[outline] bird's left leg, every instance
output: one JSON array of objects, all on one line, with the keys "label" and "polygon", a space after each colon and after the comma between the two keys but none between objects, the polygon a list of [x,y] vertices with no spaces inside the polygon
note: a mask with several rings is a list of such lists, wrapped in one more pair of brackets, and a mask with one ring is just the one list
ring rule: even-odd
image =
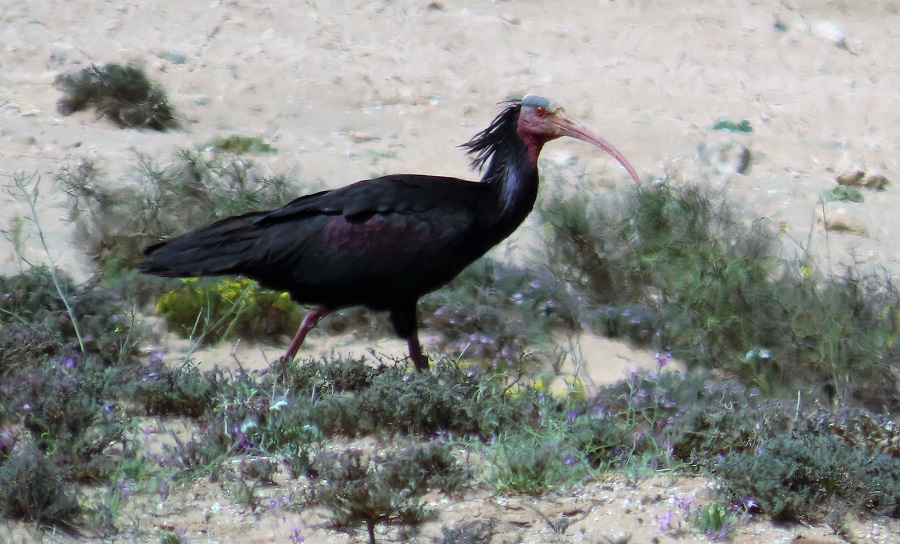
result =
[{"label": "bird's left leg", "polygon": [[308,332],[316,326],[319,321],[331,313],[332,309],[322,306],[318,306],[310,311],[304,318],[286,353],[280,361],[284,363],[290,362],[295,356],[299,350]]},{"label": "bird's left leg", "polygon": [[427,371],[429,367],[427,358],[422,349],[418,336],[416,313],[416,305],[417,301],[413,301],[400,307],[396,307],[390,311],[390,320],[398,336],[407,340],[410,358],[419,372]]}]

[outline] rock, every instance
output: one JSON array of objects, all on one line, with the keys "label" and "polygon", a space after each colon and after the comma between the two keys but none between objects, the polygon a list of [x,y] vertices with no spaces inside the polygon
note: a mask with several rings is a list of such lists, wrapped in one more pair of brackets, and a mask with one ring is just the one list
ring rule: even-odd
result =
[{"label": "rock", "polygon": [[847,186],[856,185],[862,180],[865,175],[865,171],[855,169],[845,171],[839,175],[838,175],[836,179],[838,184]]},{"label": "rock", "polygon": [[879,191],[883,191],[889,183],[888,179],[884,176],[879,174],[868,174],[861,180],[860,184],[866,188],[875,190]]},{"label": "rock", "polygon": [[157,53],[158,57],[169,62],[169,63],[177,65],[185,64],[187,61],[187,56],[186,54],[174,51],[161,51]]},{"label": "rock", "polygon": [[830,232],[843,232],[860,236],[868,236],[868,231],[866,227],[858,224],[846,217],[835,216],[833,217],[826,217],[823,222],[826,230]]},{"label": "rock", "polygon": [[828,20],[820,20],[813,23],[812,27],[812,31],[815,36],[842,49],[847,49],[846,38],[843,30],[836,22]]},{"label": "rock", "polygon": [[889,183],[888,179],[884,175],[872,173],[868,173],[861,169],[856,168],[852,168],[844,171],[835,178],[839,185],[849,187],[854,186],[859,187],[863,187],[874,190],[883,191]]},{"label": "rock", "polygon": [[868,236],[868,228],[866,219],[864,215],[865,211],[861,206],[850,204],[824,202],[824,208],[816,212],[818,222],[824,225],[825,229],[830,232],[854,234],[860,236]]},{"label": "rock", "polygon": [[726,174],[734,173],[741,174],[746,174],[749,170],[752,159],[752,155],[749,149],[741,143],[732,139],[725,139],[717,142],[701,144],[698,148],[698,155],[701,161],[712,166],[721,173]]}]

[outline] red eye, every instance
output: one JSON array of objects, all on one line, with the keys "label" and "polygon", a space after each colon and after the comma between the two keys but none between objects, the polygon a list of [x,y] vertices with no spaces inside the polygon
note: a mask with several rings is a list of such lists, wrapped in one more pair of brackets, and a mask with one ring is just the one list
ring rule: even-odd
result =
[{"label": "red eye", "polygon": [[538,107],[534,109],[537,116],[542,118],[547,116],[550,113],[543,107]]}]

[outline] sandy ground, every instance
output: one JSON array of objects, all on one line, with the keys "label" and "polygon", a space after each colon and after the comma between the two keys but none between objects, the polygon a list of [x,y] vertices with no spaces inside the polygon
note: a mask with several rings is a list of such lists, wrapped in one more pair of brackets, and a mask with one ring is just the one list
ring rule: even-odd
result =
[{"label": "sandy ground", "polygon": [[[66,0],[26,1],[1,0],[0,5],[0,182],[7,187],[17,171],[42,176],[39,216],[55,262],[81,280],[90,276],[90,265],[72,239],[73,227],[65,221],[65,196],[54,183],[54,173],[80,156],[91,158],[114,178],[128,175],[138,151],[165,161],[174,150],[233,134],[262,137],[280,151],[257,159],[264,167],[301,181],[333,187],[386,173],[409,172],[474,177],[458,145],[486,126],[504,98],[531,92],[550,97],[620,148],[647,182],[664,176],[725,189],[732,202],[783,227],[788,251],[808,250],[831,265],[856,259],[875,269],[900,274],[900,222],[893,220],[900,198],[900,109],[896,98],[900,82],[900,1],[759,0],[754,2],[650,0],[619,1],[577,0],[556,3],[515,0],[370,1],[356,0],[159,2]],[[51,85],[58,74],[109,62],[132,62],[145,67],[183,117],[184,130],[162,133],[121,130],[87,112],[63,118],[55,110],[60,93]],[[642,518],[627,529],[635,542],[672,541],[646,516],[612,498],[582,520],[590,543],[617,532],[615,523]],[[628,175],[610,158],[580,142],[552,142],[543,152],[544,166],[555,163],[624,185]],[[581,348],[598,380],[618,377],[628,367],[653,364],[652,355],[592,337]],[[852,167],[881,174],[893,182],[884,192],[864,191],[866,202],[820,205],[820,192],[835,185],[835,175]],[[697,147],[724,143],[745,145],[753,156],[745,176],[702,160]],[[259,525],[280,523],[271,518],[258,522],[235,521],[234,530],[192,535],[192,541],[247,541],[241,531],[253,531],[259,541],[286,540],[285,533]],[[23,203],[5,192],[0,193],[0,230],[29,213]],[[808,530],[792,527],[762,538],[754,525],[737,542],[785,542]],[[820,216],[846,217],[861,233],[825,233]],[[14,273],[19,265],[11,243],[0,238],[0,273]],[[747,119],[755,130],[749,135],[710,130],[714,122]],[[892,541],[872,523],[853,534],[857,542]],[[48,260],[32,230],[24,256],[34,263]],[[522,528],[528,542],[567,542],[563,536]],[[516,238],[528,240],[536,227],[526,224]],[[604,493],[602,486],[582,491],[591,497]],[[325,532],[307,542],[332,541]],[[227,524],[229,507],[215,518]],[[381,350],[403,349],[388,342]]]}]

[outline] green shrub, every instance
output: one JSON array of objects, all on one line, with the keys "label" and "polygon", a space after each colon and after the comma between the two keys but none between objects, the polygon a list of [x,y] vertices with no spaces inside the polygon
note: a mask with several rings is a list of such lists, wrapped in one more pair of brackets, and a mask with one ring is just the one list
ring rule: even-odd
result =
[{"label": "green shrub", "polygon": [[478,361],[497,372],[530,372],[549,362],[554,363],[558,354],[542,347],[550,343],[552,333],[557,331],[570,332],[579,329],[577,302],[562,282],[545,270],[508,264],[489,258],[482,258],[471,265],[446,287],[426,297],[419,312],[422,317],[423,328],[436,336],[434,343],[436,349],[454,359],[462,356],[471,361]]},{"label": "green shrub", "polygon": [[579,456],[579,452],[562,437],[546,432],[521,432],[500,434],[488,447],[486,453],[491,469],[488,477],[490,484],[497,492],[507,494],[537,494],[569,484],[585,474],[584,465]]},{"label": "green shrub", "polygon": [[860,188],[855,186],[838,185],[828,190],[827,190],[822,193],[822,198],[827,201],[852,202],[864,202],[864,197]]},{"label": "green shrub", "polygon": [[257,154],[276,153],[277,150],[260,138],[235,135],[225,137],[218,137],[204,147],[210,147],[220,152],[224,152],[233,153],[238,155],[247,154]]},{"label": "green shrub", "polygon": [[757,451],[728,453],[717,462],[712,462],[714,472],[722,483],[721,493],[728,498],[751,497],[759,506],[760,511],[779,521],[799,521],[820,520],[830,511],[844,512],[849,509],[878,516],[900,517],[900,485],[896,477],[900,470],[900,459],[878,452],[870,452],[844,443],[840,438],[826,434],[803,433],[796,436],[780,436],[769,441]]},{"label": "green shrub", "polygon": [[289,369],[283,382],[302,398],[314,395],[307,417],[327,436],[338,435],[353,436],[384,432],[395,434],[429,437],[439,433],[451,433],[457,436],[490,436],[504,425],[528,417],[525,397],[513,398],[504,394],[509,386],[477,367],[440,361],[427,373],[409,372],[405,362],[392,366],[369,367],[362,360],[325,358],[320,362],[313,360]]},{"label": "green shrub", "polygon": [[337,529],[350,530],[365,523],[370,544],[375,544],[374,527],[378,524],[397,525],[414,528],[432,516],[430,512],[419,500],[430,488],[439,487],[457,489],[464,478],[464,473],[444,446],[430,445],[422,448],[413,447],[377,455],[365,456],[358,449],[317,456],[313,469],[317,475],[313,495],[316,501],[329,509],[332,525]]},{"label": "green shrub", "polygon": [[312,423],[301,424],[297,422],[311,422],[315,419],[310,399],[303,395],[292,395],[269,382],[261,383],[245,372],[230,377],[219,372],[204,376],[215,395],[212,399],[212,406],[203,412],[200,430],[187,442],[176,440],[176,445],[167,448],[167,455],[179,469],[187,471],[213,471],[220,462],[230,456],[267,456],[282,461],[294,477],[308,473],[311,453],[321,442],[324,434]]},{"label": "green shrub", "polygon": [[61,114],[66,115],[92,107],[100,114],[123,128],[149,128],[160,131],[177,126],[173,110],[168,103],[165,92],[151,82],[142,70],[132,65],[108,64],[102,67],[94,65],[76,72],[59,76],[56,81],[56,86],[64,93],[64,97],[58,101],[58,109]]},{"label": "green shrub", "polygon": [[[45,357],[62,359],[80,350],[75,327],[50,273],[46,267],[30,267],[17,276],[0,277],[0,371],[0,375],[12,368],[29,362],[38,363]],[[133,316],[125,308],[120,296],[105,289],[90,285],[76,285],[64,272],[56,271],[60,287],[73,311],[85,349],[84,354],[95,356],[106,365],[132,361],[139,350],[144,332],[143,328],[135,324]]]},{"label": "green shrub", "polygon": [[[124,448],[128,426],[109,391],[109,374],[89,359],[79,359],[74,357],[60,364],[51,361],[43,366],[20,370],[11,377],[15,382],[15,388],[10,390],[3,403],[16,414],[24,429],[30,432],[41,449],[56,463],[67,478],[83,481],[95,481],[109,476],[122,458],[133,454],[132,449]],[[110,451],[120,447],[117,451],[118,461],[110,456]]]},{"label": "green shrub", "polygon": [[174,368],[165,365],[158,357],[151,354],[150,362],[139,369],[136,379],[132,380],[125,385],[126,393],[136,401],[143,404],[148,415],[184,416],[198,418],[213,406],[223,378],[221,372],[213,370],[201,374],[195,365],[187,363]]},{"label": "green shrub", "polygon": [[166,238],[229,216],[256,210],[278,207],[289,200],[289,185],[283,177],[260,175],[252,161],[218,153],[210,154],[185,149],[178,152],[172,163],[164,166],[144,155],[137,155],[137,165],[132,173],[119,180],[109,180],[91,160],[83,159],[74,164],[63,167],[57,175],[57,181],[69,195],[69,218],[77,225],[76,236],[99,268],[103,281],[113,283],[126,295],[145,304],[166,285],[171,286],[171,281],[139,275],[133,269],[146,247]]},{"label": "green shrub", "polygon": [[852,267],[844,275],[817,276],[809,261],[781,258],[774,233],[762,222],[745,220],[709,191],[695,186],[674,187],[664,183],[626,193],[619,201],[605,203],[595,198],[557,196],[549,198],[539,211],[548,226],[547,257],[554,274],[565,280],[593,306],[580,320],[607,334],[626,334],[636,341],[670,348],[676,357],[692,366],[721,369],[745,383],[758,386],[767,394],[789,393],[793,389],[826,384],[843,399],[863,402],[877,410],[900,408],[896,372],[900,359],[900,315],[896,313],[900,298],[890,281],[874,276],[862,276]]},{"label": "green shrub", "polygon": [[286,368],[280,370],[281,374],[277,379],[286,386],[303,393],[313,393],[318,391],[320,395],[360,391],[370,386],[375,376],[386,371],[387,367],[383,362],[376,366],[372,365],[363,357],[340,357],[333,354],[322,357],[303,360],[297,359]]},{"label": "green shrub", "polygon": [[477,520],[465,522],[461,522],[453,527],[442,527],[442,539],[434,541],[439,544],[488,544],[492,541],[498,521],[495,517],[487,520]]},{"label": "green shrub", "polygon": [[0,513],[7,518],[19,519],[69,530],[74,530],[81,514],[81,508],[77,500],[75,487],[65,482],[58,469],[34,446],[29,445],[22,448],[4,461],[0,462]]},{"label": "green shrub", "polygon": [[190,337],[206,343],[214,343],[224,338],[239,338],[249,340],[273,340],[285,335],[293,335],[302,318],[301,308],[292,301],[287,293],[280,293],[262,288],[255,282],[246,278],[217,280],[185,278],[179,287],[162,294],[156,304],[156,308],[165,319],[171,330],[185,337]]},{"label": "green shrub", "polygon": [[479,396],[482,386],[474,373],[469,377],[463,368],[453,365],[442,365],[439,371],[426,373],[406,372],[404,368],[393,367],[373,378],[371,387],[359,395],[363,413],[369,414],[370,426],[404,434],[430,436],[440,431],[449,431],[459,435],[480,434],[491,434],[496,428],[497,420],[504,415],[501,406],[491,405],[498,410],[492,414],[487,414],[486,405],[498,402],[497,398],[484,398],[484,402],[479,402]]}]

